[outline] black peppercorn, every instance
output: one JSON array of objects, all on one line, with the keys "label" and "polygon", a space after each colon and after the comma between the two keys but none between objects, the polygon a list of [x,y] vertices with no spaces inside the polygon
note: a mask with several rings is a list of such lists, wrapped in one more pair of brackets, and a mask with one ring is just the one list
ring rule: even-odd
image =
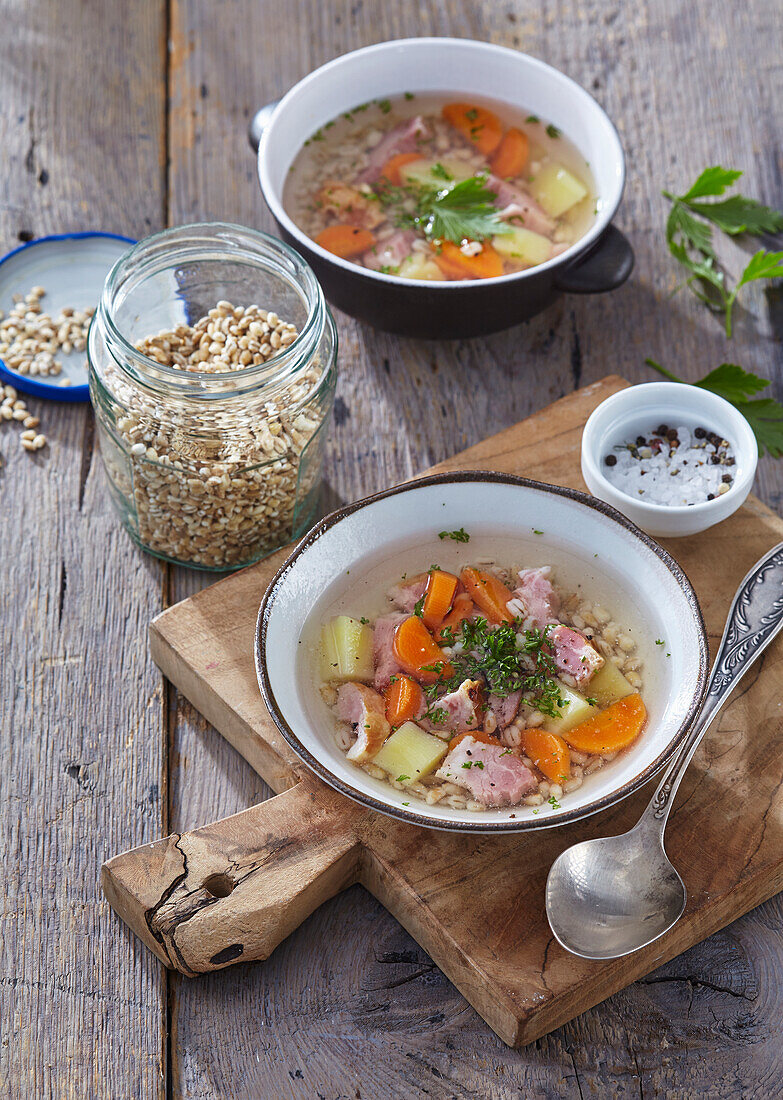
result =
[{"label": "black peppercorn", "polygon": [[697,427],[694,432],[695,438],[702,439],[707,437],[707,431],[702,427]]},{"label": "black peppercorn", "polygon": [[608,454],[605,458],[605,465],[610,467],[616,465],[617,460],[616,456],[612,454]]},{"label": "black peppercorn", "polygon": [[671,441],[678,439],[678,434],[676,429],[669,429],[666,433],[667,438]]},{"label": "black peppercorn", "polygon": [[644,436],[638,435],[636,441],[636,445],[639,447],[646,445],[646,440]]},{"label": "black peppercorn", "polygon": [[667,424],[660,424],[656,430],[656,434],[663,436],[667,434],[669,429]]},{"label": "black peppercorn", "polygon": [[715,494],[710,493],[710,494],[707,495],[707,500],[710,501],[714,499],[715,499]]},{"label": "black peppercorn", "polygon": [[713,454],[710,458],[710,464],[721,464],[721,459],[719,455]]},{"label": "black peppercorn", "polygon": [[726,484],[731,484],[733,479],[731,475],[729,474],[724,474],[722,477],[722,482]]}]

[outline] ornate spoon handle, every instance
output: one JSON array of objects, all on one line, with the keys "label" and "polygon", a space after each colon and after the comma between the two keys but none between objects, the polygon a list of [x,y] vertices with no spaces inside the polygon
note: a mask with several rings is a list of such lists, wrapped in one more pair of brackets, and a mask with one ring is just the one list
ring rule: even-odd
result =
[{"label": "ornate spoon handle", "polygon": [[649,805],[636,826],[655,820],[662,835],[678,786],[704,734],[740,679],[783,627],[783,542],[766,554],[750,571],[740,585],[731,607],[713,668],[702,708],[691,728],[690,733],[666,771]]}]

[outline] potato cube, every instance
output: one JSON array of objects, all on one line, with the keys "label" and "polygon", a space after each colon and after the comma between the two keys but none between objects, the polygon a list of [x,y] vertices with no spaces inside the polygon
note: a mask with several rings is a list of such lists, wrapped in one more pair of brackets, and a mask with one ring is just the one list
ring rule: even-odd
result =
[{"label": "potato cube", "polygon": [[343,615],[334,618],[323,626],[321,637],[321,676],[326,681],[357,681],[372,682],[374,673],[373,662],[373,632],[371,627],[351,617]]},{"label": "potato cube", "polygon": [[557,163],[549,163],[544,165],[532,181],[530,187],[534,198],[550,217],[559,217],[587,195],[587,189],[572,173]]},{"label": "potato cube", "polygon": [[587,690],[590,697],[596,699],[600,707],[605,707],[618,700],[632,693],[636,690],[628,681],[613,661],[609,659],[602,668],[593,675],[589,682]]},{"label": "potato cube", "polygon": [[558,713],[557,717],[546,716],[542,725],[546,731],[558,734],[563,734],[598,713],[598,708],[590,704],[585,697],[573,689],[558,681],[558,690],[564,703],[563,707],[557,707]]},{"label": "potato cube", "polygon": [[551,257],[552,249],[552,241],[546,237],[521,227],[510,227],[510,232],[496,235],[492,240],[493,247],[501,254],[510,258],[519,260],[529,265],[534,266],[546,261]]},{"label": "potato cube", "polygon": [[386,771],[390,777],[406,785],[416,781],[429,774],[440,764],[448,750],[448,743],[426,732],[413,722],[408,721],[399,727],[386,741],[372,762]]}]

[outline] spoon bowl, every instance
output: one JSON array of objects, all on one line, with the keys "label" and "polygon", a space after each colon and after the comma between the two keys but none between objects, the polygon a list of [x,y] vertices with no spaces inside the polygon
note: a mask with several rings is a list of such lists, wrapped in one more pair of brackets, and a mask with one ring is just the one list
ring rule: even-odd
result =
[{"label": "spoon bowl", "polygon": [[563,852],[553,864],[547,880],[546,901],[551,929],[559,943],[571,952],[586,958],[601,959],[625,955],[637,950],[640,944],[653,942],[675,924],[684,911],[687,895],[683,880],[669,860],[659,839],[648,831],[637,827],[619,836],[590,840],[575,845]]}]

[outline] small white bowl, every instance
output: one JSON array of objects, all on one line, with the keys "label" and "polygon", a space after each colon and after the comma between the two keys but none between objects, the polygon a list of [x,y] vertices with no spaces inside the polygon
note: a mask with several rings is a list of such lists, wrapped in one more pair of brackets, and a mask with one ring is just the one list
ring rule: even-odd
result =
[{"label": "small white bowl", "polygon": [[[665,765],[686,736],[706,688],[708,652],[705,628],[697,600],[688,579],[669,553],[606,504],[576,491],[491,472],[459,471],[420,479],[347,505],[320,521],[300,543],[272,581],[261,604],[256,636],[256,670],[264,700],[284,739],[310,768],[332,787],[369,808],[418,825],[437,829],[484,833],[535,830],[559,826],[597,812],[632,794]],[[553,564],[560,577],[618,614],[635,637],[644,669],[643,693],[649,719],[639,740],[552,807],[516,807],[470,812],[439,803],[429,805],[355,767],[336,744],[334,719],[319,691],[318,642],[323,621],[336,612],[358,616],[383,606],[389,585],[405,571],[411,574],[435,559],[445,570],[489,558],[532,565]],[[471,535],[469,548],[439,537],[439,531],[463,528]]]},{"label": "small white bowl", "polygon": [[[648,534],[658,537],[681,537],[701,532],[730,516],[743,504],[751,489],[758,461],[758,444],[748,421],[734,406],[716,394],[696,386],[672,382],[655,382],[633,386],[614,394],[599,405],[588,419],[582,435],[581,468],[584,480],[593,495],[612,505]],[[603,471],[605,457],[615,447],[651,431],[662,421],[673,426],[681,424],[689,428],[701,426],[720,435],[730,442],[735,457],[734,480],[728,492],[710,501],[692,505],[666,506],[638,500],[621,491],[608,480]]]}]

